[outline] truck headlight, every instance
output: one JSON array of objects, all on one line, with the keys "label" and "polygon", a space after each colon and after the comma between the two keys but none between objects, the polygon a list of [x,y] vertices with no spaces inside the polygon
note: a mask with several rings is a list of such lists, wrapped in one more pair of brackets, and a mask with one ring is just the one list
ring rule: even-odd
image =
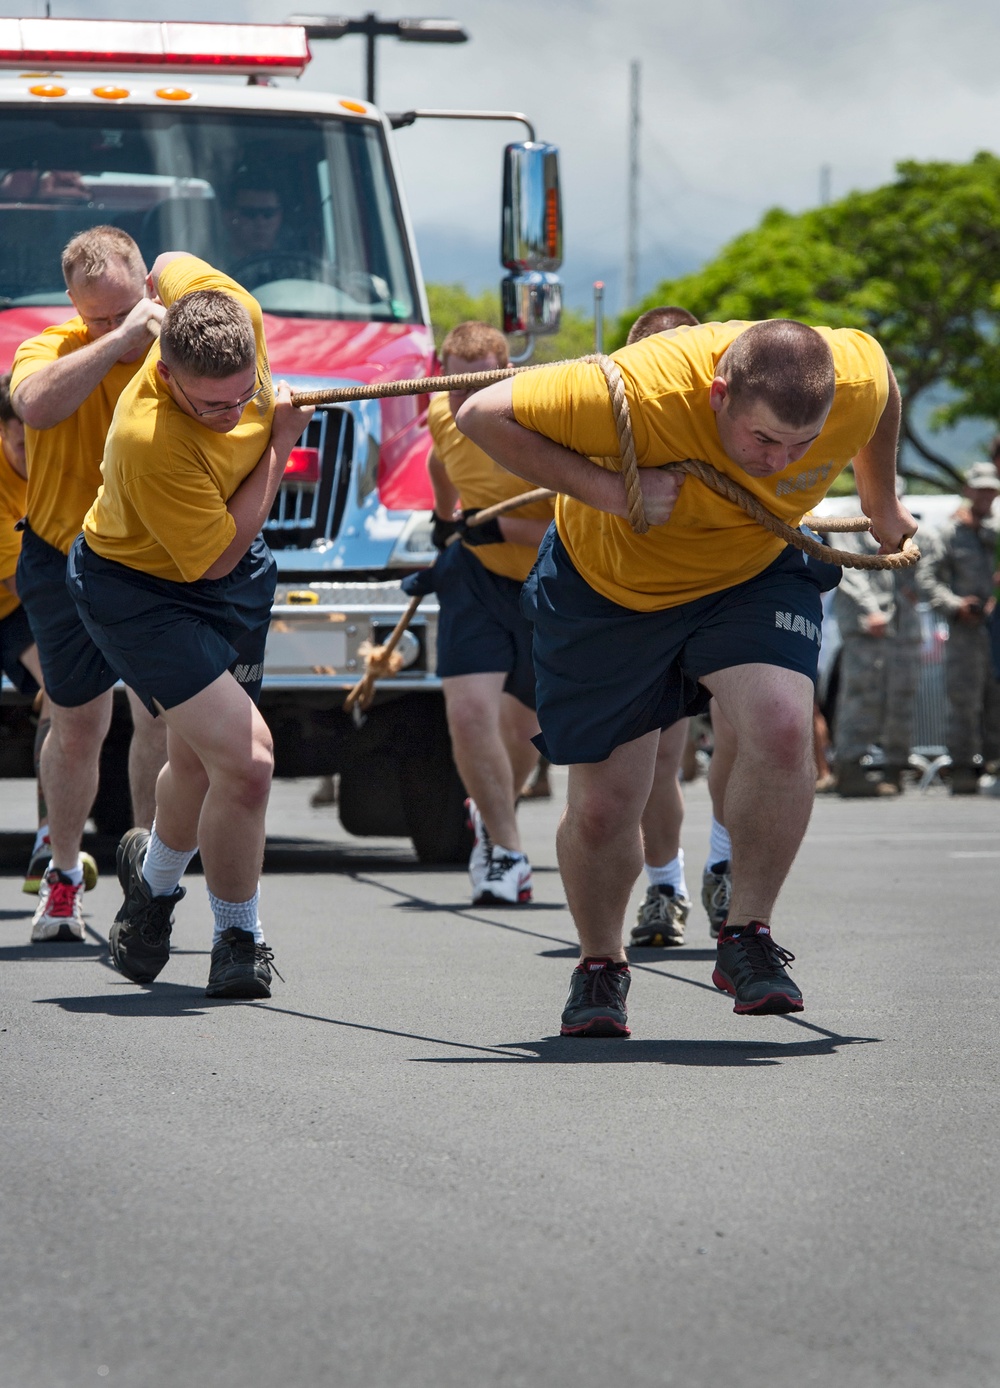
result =
[{"label": "truck headlight", "polygon": [[433,564],[437,557],[437,551],[432,544],[433,520],[433,513],[428,511],[416,511],[411,513],[392,549],[388,562],[390,566],[410,567]]}]

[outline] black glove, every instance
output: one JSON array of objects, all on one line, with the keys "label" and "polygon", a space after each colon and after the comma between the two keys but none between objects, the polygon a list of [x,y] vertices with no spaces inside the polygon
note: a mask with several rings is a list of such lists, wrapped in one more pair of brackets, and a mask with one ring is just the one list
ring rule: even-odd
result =
[{"label": "black glove", "polygon": [[442,518],[434,511],[433,518],[432,543],[437,550],[442,551],[446,548],[450,537],[460,532],[461,522]]},{"label": "black glove", "polygon": [[479,525],[469,525],[469,521],[478,514],[478,509],[471,509],[462,511],[462,518],[459,524],[459,532],[462,540],[469,545],[476,546],[487,544],[505,543],[505,539],[501,531],[498,518],[492,518]]}]

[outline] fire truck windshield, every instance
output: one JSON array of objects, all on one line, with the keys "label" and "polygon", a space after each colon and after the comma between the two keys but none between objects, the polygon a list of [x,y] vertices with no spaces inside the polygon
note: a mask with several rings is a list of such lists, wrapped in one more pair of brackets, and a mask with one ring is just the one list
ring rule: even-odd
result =
[{"label": "fire truck windshield", "polygon": [[46,107],[0,109],[0,306],[66,304],[59,263],[62,248],[77,231],[105,222],[120,226],[136,238],[148,265],[164,250],[186,250],[225,271],[253,292],[265,310],[279,315],[405,322],[420,316],[398,202],[379,125],[331,118],[206,111]]}]

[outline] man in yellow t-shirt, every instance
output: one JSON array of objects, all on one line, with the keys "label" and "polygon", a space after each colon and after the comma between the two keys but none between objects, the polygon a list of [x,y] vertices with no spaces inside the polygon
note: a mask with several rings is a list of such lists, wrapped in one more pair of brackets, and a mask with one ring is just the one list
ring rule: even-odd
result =
[{"label": "man in yellow t-shirt", "polygon": [[771,909],[805,832],[813,796],[812,709],[821,620],[819,584],[802,557],[697,480],[657,471],[663,464],[698,457],[743,484],[770,510],[796,526],[852,458],[861,502],[884,549],[895,550],[917,527],[894,491],[900,397],[881,347],[862,331],[814,329],[788,320],[705,325],[644,339],[616,354],[629,404],[649,532],[633,534],[616,457],[618,445],[606,382],[597,364],[572,363],[525,374],[473,395],[459,414],[459,427],[512,472],[558,491],[557,534],[544,542],[522,604],[535,623],[534,651],[543,752],[570,764],[569,803],[557,839],[561,870],[583,950],[561,1023],[565,1036],[626,1036],[629,974],[622,939],[624,912],[643,857],[638,823],[650,789],[660,730],[714,698],[737,732],[737,751],[725,794],[725,822],[732,841],[732,900],[720,935],[713,979],[743,1014],[799,1011],[803,997],[784,967],[791,957],[770,938]]},{"label": "man in yellow t-shirt", "polygon": [[[104,442],[118,398],[140,366],[152,340],[149,326],[163,311],[145,296],[145,265],[133,239],[115,226],[98,226],[76,235],[63,250],[62,270],[76,316],[21,344],[14,357],[10,387],[14,406],[25,425],[28,472],[26,523],[17,573],[18,589],[38,646],[52,720],[41,751],[41,775],[47,790],[52,853],[32,924],[32,941],[83,940],[81,899],[84,890],[83,831],[98,788],[99,758],[113,709],[110,689],[96,699],[81,694],[88,668],[98,657],[65,587],[66,555],[98,490]],[[128,760],[134,822],[151,823],[155,779],[165,757],[165,739],[137,699],[129,699],[134,731]]]},{"label": "man in yellow t-shirt", "polygon": [[[538,545],[553,518],[552,500],[536,502],[476,527],[467,522],[478,511],[532,489],[496,463],[457,429],[454,416],[471,392],[459,391],[434,396],[427,418],[434,445],[427,464],[435,498],[435,536],[443,550],[430,575],[440,606],[437,640],[437,671],[441,677],[454,758],[469,798],[469,813],[475,841],[469,865],[473,904],[526,904],[532,900],[531,865],[523,852],[516,819],[516,796],[538,758],[530,740],[538,733],[531,652],[531,625],[519,610],[521,586],[537,557]],[[444,375],[493,370],[509,363],[504,334],[484,323],[472,321],[458,324],[445,338],[440,351]],[[459,508],[461,520],[451,520]]]},{"label": "man in yellow t-shirt", "polygon": [[118,874],[126,898],[109,933],[110,954],[116,967],[137,984],[152,983],[169,959],[169,937],[182,874],[199,849],[215,925],[207,994],[227,998],[270,997],[271,958],[257,915],[265,814],[273,767],[271,736],[257,708],[276,567],[260,531],[281,483],[289,455],[313,411],[292,406],[287,384],[273,390],[259,305],[241,286],[194,256],[169,252],[156,259],[150,285],[165,308],[158,345],[123,394],[105,445],[102,485],[70,554],[66,582],[104,663],[91,677],[94,693],[121,678],[170,729],[168,761],[157,783],[155,817],[151,831],[131,829],[118,846]]}]

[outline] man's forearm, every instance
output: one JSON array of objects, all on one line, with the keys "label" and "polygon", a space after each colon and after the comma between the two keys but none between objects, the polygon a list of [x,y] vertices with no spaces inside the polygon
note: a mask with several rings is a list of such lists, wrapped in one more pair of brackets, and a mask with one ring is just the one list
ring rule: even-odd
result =
[{"label": "man's forearm", "polygon": [[456,421],[460,430],[503,467],[519,477],[576,499],[596,509],[619,515],[627,514],[625,491],[621,476],[517,423],[513,416],[510,381],[503,381],[477,392],[461,407]]},{"label": "man's forearm", "polygon": [[35,371],[17,386],[13,399],[14,408],[25,424],[36,430],[51,428],[69,418],[95,390],[122,354],[123,348],[119,336],[111,333]]},{"label": "man's forearm", "polygon": [[204,573],[203,578],[212,580],[227,576],[245,555],[269,513],[283,476],[291,446],[286,450],[276,447],[272,440],[256,466],[227,502],[227,508],[236,525],[236,531],[228,546]]},{"label": "man's forearm", "polygon": [[896,500],[896,470],[901,414],[900,396],[893,374],[889,368],[889,392],[886,405],[870,440],[858,453],[854,462],[855,479],[863,510],[869,516]]}]

